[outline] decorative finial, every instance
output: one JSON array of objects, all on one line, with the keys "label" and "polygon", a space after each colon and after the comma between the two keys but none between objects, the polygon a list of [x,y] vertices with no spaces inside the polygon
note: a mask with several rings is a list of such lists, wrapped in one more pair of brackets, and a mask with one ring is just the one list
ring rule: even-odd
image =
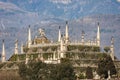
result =
[{"label": "decorative finial", "polygon": [[18,39],[16,39],[15,41],[17,44],[18,40]]},{"label": "decorative finial", "polygon": [[99,27],[99,23],[98,21],[98,25]]},{"label": "decorative finial", "polygon": [[114,37],[112,35],[111,40],[112,45],[114,42]]},{"label": "decorative finial", "polygon": [[30,24],[29,27],[30,29]]},{"label": "decorative finial", "polygon": [[68,21],[66,21],[66,24],[68,24]]},{"label": "decorative finial", "polygon": [[3,38],[3,42],[4,44],[4,40]]},{"label": "decorative finial", "polygon": [[115,38],[113,37],[112,35],[111,39]]},{"label": "decorative finial", "polygon": [[82,30],[82,34],[85,34],[84,30]]},{"label": "decorative finial", "polygon": [[61,34],[61,37],[63,37],[63,34]]},{"label": "decorative finial", "polygon": [[2,62],[5,62],[5,49],[4,40],[3,38],[2,49],[2,53],[1,58]]},{"label": "decorative finial", "polygon": [[59,28],[60,30],[60,25]]}]

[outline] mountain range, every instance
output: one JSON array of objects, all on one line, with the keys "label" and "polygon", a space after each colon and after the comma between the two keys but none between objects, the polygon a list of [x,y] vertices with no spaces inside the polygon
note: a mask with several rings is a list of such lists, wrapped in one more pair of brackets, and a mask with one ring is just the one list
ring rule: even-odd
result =
[{"label": "mountain range", "polygon": [[6,53],[8,59],[13,53],[14,51],[14,45],[15,39],[18,39],[20,48],[21,43],[25,43],[26,40],[27,42],[27,33],[28,25],[31,25],[32,33],[32,37],[33,39],[35,35],[38,35],[38,31],[36,31],[40,28],[44,28],[46,32],[46,36],[51,40],[55,41],[57,40],[58,32],[58,26],[61,26],[62,33],[64,34],[65,25],[65,21],[68,21],[69,23],[69,30],[70,38],[73,42],[75,38],[78,42],[81,38],[81,31],[84,30],[86,35],[86,39],[93,39],[96,35],[97,25],[98,21],[100,23],[101,33],[101,44],[102,48],[105,46],[109,46],[110,44],[111,35],[112,36],[114,36],[115,40],[115,54],[118,59],[120,59],[120,49],[119,51],[120,45],[120,38],[119,34],[120,30],[119,24],[120,26],[120,0],[0,0],[0,46],[0,54],[2,50],[1,48],[2,46],[2,39],[5,39]]}]

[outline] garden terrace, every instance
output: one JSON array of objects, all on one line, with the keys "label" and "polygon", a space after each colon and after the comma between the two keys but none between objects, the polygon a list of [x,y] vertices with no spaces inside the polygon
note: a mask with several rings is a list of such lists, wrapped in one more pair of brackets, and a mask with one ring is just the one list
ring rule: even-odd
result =
[{"label": "garden terrace", "polygon": [[66,53],[66,57],[72,59],[78,59],[76,60],[83,59],[88,59],[86,60],[93,59],[99,59],[104,57],[105,55],[105,53],[97,52],[89,52],[75,51],[67,51]]},{"label": "garden terrace", "polygon": [[20,63],[23,63],[21,61],[17,62],[19,61],[15,62],[17,61],[6,61],[8,62],[0,63],[0,70],[17,70]]},{"label": "garden terrace", "polygon": [[35,53],[23,54],[15,54],[10,57],[9,61],[25,61],[26,57],[30,58],[29,59],[29,60],[33,60],[40,59],[41,56],[43,56],[43,59],[46,60],[51,57],[53,57],[53,52],[44,52],[40,53],[36,53],[38,54]]},{"label": "garden terrace", "polygon": [[82,45],[68,45],[67,48],[68,51],[76,50],[79,51],[88,51],[86,52],[90,51],[95,52],[100,52],[100,47],[96,46],[92,46]]},{"label": "garden terrace", "polygon": [[32,47],[30,48],[24,47],[23,50],[25,53],[39,53],[45,51],[46,52],[53,51],[57,51],[58,47],[59,46],[43,46],[41,47]]}]

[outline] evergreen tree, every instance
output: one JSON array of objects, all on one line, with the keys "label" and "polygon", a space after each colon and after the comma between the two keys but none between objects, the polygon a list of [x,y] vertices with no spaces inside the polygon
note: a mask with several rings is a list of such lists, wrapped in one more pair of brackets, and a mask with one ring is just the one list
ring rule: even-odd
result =
[{"label": "evergreen tree", "polygon": [[92,68],[88,66],[86,70],[86,75],[87,79],[93,79],[93,77]]},{"label": "evergreen tree", "polygon": [[110,47],[106,46],[105,48],[104,46],[104,51],[108,53],[110,51]]},{"label": "evergreen tree", "polygon": [[21,64],[20,64],[19,68],[19,72],[20,76],[24,79],[22,80],[76,80],[76,79],[75,75],[74,70],[71,63],[70,63],[68,59],[65,59],[61,62],[63,63],[57,64],[46,64],[39,61],[38,62],[34,61],[29,62],[27,65],[23,63]]},{"label": "evergreen tree", "polygon": [[106,55],[101,59],[100,59],[98,63],[98,67],[97,71],[99,75],[104,77],[105,78],[109,77],[108,76],[108,72],[110,69],[110,75],[116,74],[116,69],[114,64],[110,56]]},{"label": "evergreen tree", "polygon": [[42,76],[46,74],[45,70],[46,66],[47,65],[41,62],[38,62],[32,61],[27,64],[27,65],[23,63],[19,65],[19,73],[21,77],[25,80],[44,80],[43,77],[45,76]]}]

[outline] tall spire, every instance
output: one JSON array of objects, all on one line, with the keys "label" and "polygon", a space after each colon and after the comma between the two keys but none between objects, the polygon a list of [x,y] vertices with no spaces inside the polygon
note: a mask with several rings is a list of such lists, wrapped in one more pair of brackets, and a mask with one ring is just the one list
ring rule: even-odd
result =
[{"label": "tall spire", "polygon": [[66,26],[65,37],[65,43],[68,43],[69,39],[68,28],[68,22],[66,20]]},{"label": "tall spire", "polygon": [[61,35],[61,40],[60,47],[60,51],[63,51],[63,35]]},{"label": "tall spire", "polygon": [[82,29],[82,37],[81,35],[82,40],[81,41],[83,45],[84,43],[84,35],[85,33]]},{"label": "tall spire", "polygon": [[5,52],[5,48],[4,41],[3,39],[2,46],[2,62],[5,62],[6,61]]},{"label": "tall spire", "polygon": [[15,49],[14,54],[18,54],[18,40],[16,38],[15,45]]},{"label": "tall spire", "polygon": [[60,27],[59,25],[59,29],[58,38],[58,42],[60,42],[61,38],[61,34]]},{"label": "tall spire", "polygon": [[63,35],[61,35],[61,39],[60,46],[60,52],[61,50],[60,57],[63,58],[64,58],[64,52],[63,54],[64,49],[63,40]]},{"label": "tall spire", "polygon": [[23,53],[23,44],[21,44],[21,53]]},{"label": "tall spire", "polygon": [[32,43],[31,38],[31,33],[30,26],[29,24],[28,35],[28,47],[29,49]]},{"label": "tall spire", "polygon": [[110,55],[113,61],[114,61],[114,38],[112,36],[111,40],[111,44],[110,51],[111,51]]},{"label": "tall spire", "polygon": [[97,34],[97,45],[100,46],[100,28],[99,23],[98,21],[98,25]]}]

